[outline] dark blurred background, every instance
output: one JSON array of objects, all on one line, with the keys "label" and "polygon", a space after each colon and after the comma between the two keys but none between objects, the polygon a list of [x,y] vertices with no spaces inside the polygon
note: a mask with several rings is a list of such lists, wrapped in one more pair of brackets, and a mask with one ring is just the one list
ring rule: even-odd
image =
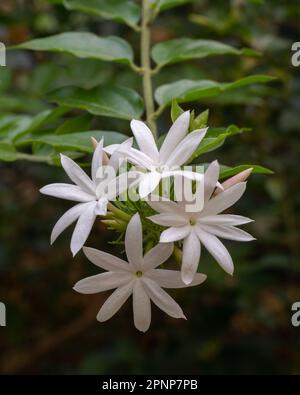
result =
[{"label": "dark blurred background", "polygon": [[[203,286],[186,290],[171,291],[187,315],[188,321],[173,320],[154,307],[151,328],[146,334],[141,334],[133,327],[131,303],[127,302],[126,306],[108,322],[101,324],[96,321],[96,315],[107,294],[85,296],[76,293],[71,289],[77,280],[98,272],[80,252],[73,260],[69,250],[70,230],[64,233],[53,247],[49,247],[49,238],[54,223],[71,204],[39,195],[39,187],[65,178],[60,168],[22,161],[1,165],[0,190],[1,221],[0,226],[0,300],[7,306],[7,328],[0,327],[0,373],[106,374],[128,373],[193,374],[300,374],[300,329],[291,325],[291,304],[300,300],[300,240],[299,223],[300,201],[300,139],[300,69],[291,65],[292,43],[300,40],[300,1],[199,0],[190,5],[167,11],[158,18],[153,29],[153,43],[181,36],[216,39],[238,47],[251,46],[264,54],[261,58],[219,57],[166,67],[163,81],[187,78],[207,78],[223,81],[230,81],[251,72],[271,74],[278,77],[276,84],[248,89],[213,100],[195,103],[189,107],[200,111],[210,107],[212,126],[236,125],[251,127],[252,131],[227,141],[223,147],[202,157],[205,162],[216,158],[224,164],[258,163],[275,171],[273,176],[255,175],[251,177],[246,194],[233,211],[256,220],[249,228],[258,240],[252,243],[227,243],[235,262],[235,277],[231,278],[223,272],[207,253],[203,254],[200,270],[208,275],[208,280]],[[104,81],[113,80],[140,90],[140,79],[130,71],[119,66],[88,60],[80,60],[64,55],[16,51],[8,53],[8,67],[0,69],[3,83],[0,87],[0,117],[5,114],[34,114],[49,107],[44,94],[58,87],[75,83],[82,86],[94,86]],[[0,4],[0,41],[12,45],[33,38],[70,30],[88,30],[105,35],[110,34],[123,35],[138,51],[138,36],[124,27],[74,12],[68,12],[55,1],[31,0],[2,0]],[[100,249],[115,250],[108,242],[114,235],[104,229],[99,220],[87,244]],[[92,116],[89,124],[93,129],[116,130],[130,134],[127,122]],[[167,110],[159,122],[160,132],[166,131],[170,124],[170,116]],[[156,77],[155,84],[160,85],[160,79]]]}]

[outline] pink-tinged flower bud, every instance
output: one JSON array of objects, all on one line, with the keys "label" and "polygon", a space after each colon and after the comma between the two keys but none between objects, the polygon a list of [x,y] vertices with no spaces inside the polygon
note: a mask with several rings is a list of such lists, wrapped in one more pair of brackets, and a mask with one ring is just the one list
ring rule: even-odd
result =
[{"label": "pink-tinged flower bud", "polygon": [[238,183],[246,181],[251,174],[253,170],[253,168],[250,168],[243,171],[228,179],[223,183],[220,185],[223,187],[223,191],[220,187],[217,186],[216,191],[215,189],[214,196],[215,196],[221,193],[227,189]]}]

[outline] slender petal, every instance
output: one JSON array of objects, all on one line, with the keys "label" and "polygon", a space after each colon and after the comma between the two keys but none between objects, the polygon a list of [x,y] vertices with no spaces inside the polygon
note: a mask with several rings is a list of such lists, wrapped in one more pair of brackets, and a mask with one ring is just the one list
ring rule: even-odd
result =
[{"label": "slender petal", "polygon": [[228,189],[216,196],[209,200],[202,213],[201,212],[201,216],[215,215],[225,210],[230,207],[240,199],[246,189],[246,182],[241,183],[237,184]]},{"label": "slender petal", "polygon": [[94,184],[84,171],[76,164],[73,160],[66,156],[61,154],[61,162],[62,166],[67,174],[71,180],[85,191],[89,193],[94,194],[95,187]]},{"label": "slender petal", "polygon": [[161,174],[157,172],[153,171],[153,172],[148,173],[143,176],[142,179],[139,184],[139,194],[142,199],[144,198],[154,191],[158,186],[161,179]]},{"label": "slender petal", "polygon": [[171,155],[174,150],[181,141],[185,136],[187,134],[190,120],[190,114],[188,110],[178,117],[176,121],[173,124],[165,138],[160,150],[160,163],[166,163],[168,159]]},{"label": "slender petal", "polygon": [[171,170],[169,171],[165,171],[162,175],[163,178],[170,177],[182,177],[186,178],[190,180],[195,180],[199,182],[203,182],[203,174],[198,173],[193,171],[183,170]]},{"label": "slender petal", "polygon": [[99,274],[84,279],[76,283],[73,289],[78,292],[84,294],[93,294],[113,289],[120,287],[129,282],[132,277],[131,273],[119,272],[107,272]]},{"label": "slender petal", "polygon": [[160,213],[162,214],[157,214],[149,217],[147,218],[156,224],[163,226],[183,226],[188,225],[188,219],[175,213]]},{"label": "slender petal", "polygon": [[151,321],[151,304],[150,299],[144,289],[141,281],[135,281],[133,288],[133,304],[134,324],[137,329],[143,332],[145,332],[149,329]]},{"label": "slender petal", "polygon": [[83,251],[86,256],[92,263],[101,268],[108,271],[125,271],[129,272],[131,271],[129,266],[127,262],[115,256],[105,252],[93,248],[87,247],[83,247]]},{"label": "slender petal", "polygon": [[175,166],[180,166],[184,164],[187,160],[191,158],[192,154],[195,152],[207,131],[207,127],[206,129],[202,129],[196,130],[186,136],[181,142],[174,150],[166,162],[166,165],[171,168]]},{"label": "slender petal", "polygon": [[92,179],[96,184],[97,180],[97,171],[100,166],[102,166],[103,158],[103,139],[101,139],[101,140],[98,144],[94,152],[92,160],[92,167],[91,171],[92,175]]},{"label": "slender petal", "polygon": [[183,243],[182,265],[181,270],[182,275],[182,279],[185,284],[189,284],[192,282],[194,277],[197,270],[200,258],[201,248],[200,242],[197,236],[194,231],[191,231],[189,235],[185,239]]},{"label": "slender petal", "polygon": [[232,275],[234,271],[234,267],[232,259],[229,253],[226,248],[220,240],[215,236],[206,232],[198,227],[196,227],[196,231],[199,238],[202,243],[209,252],[216,260],[223,269],[228,273]]},{"label": "slender petal", "polygon": [[93,195],[83,191],[80,187],[70,184],[58,183],[54,183],[56,184],[50,184],[40,189],[40,193],[47,195],[63,199],[68,200],[80,202],[89,202],[95,200],[95,196],[93,196]]},{"label": "slender petal", "polygon": [[70,209],[58,220],[53,229],[51,235],[51,244],[53,244],[59,235],[68,227],[79,218],[80,215],[84,212],[86,208],[90,203],[81,203],[76,205]]},{"label": "slender petal", "polygon": [[255,238],[247,232],[241,229],[237,228],[233,226],[211,225],[201,225],[201,229],[202,229],[209,233],[213,234],[218,237],[220,237],[226,239],[238,241],[242,241],[246,242],[255,240]]},{"label": "slender petal", "polygon": [[74,257],[78,252],[82,248],[88,237],[90,233],[96,218],[95,210],[96,202],[91,202],[87,207],[83,213],[80,216],[75,227],[71,240],[71,250]]},{"label": "slender petal", "polygon": [[126,253],[129,263],[137,270],[141,270],[143,263],[143,239],[142,226],[139,214],[137,212],[131,219],[127,227],[125,238],[125,245]]},{"label": "slender petal", "polygon": [[182,318],[186,319],[180,306],[176,303],[174,299],[170,296],[156,283],[153,280],[146,278],[143,279],[145,290],[152,301],[162,310],[169,315],[174,318]]},{"label": "slender petal", "polygon": [[171,227],[161,233],[160,240],[161,243],[172,242],[178,241],[183,239],[187,237],[191,230],[191,226],[183,226],[181,227]]},{"label": "slender petal", "polygon": [[101,322],[103,322],[109,320],[121,307],[126,301],[128,299],[132,292],[133,285],[133,281],[130,282],[116,289],[109,297],[102,306],[97,316],[97,320]]},{"label": "slender petal", "polygon": [[216,215],[213,215],[205,217],[201,217],[200,222],[201,224],[212,225],[231,225],[236,226],[245,224],[249,223],[254,221],[253,220],[249,218],[243,216],[227,214],[220,214]]},{"label": "slender petal", "polygon": [[163,263],[168,260],[171,255],[173,251],[174,247],[173,243],[159,243],[145,254],[144,259],[143,271],[147,271],[155,268]]},{"label": "slender petal", "polygon": [[148,205],[155,211],[161,213],[175,213],[179,215],[182,213],[178,206],[178,204],[174,202],[167,199],[163,198],[160,196],[151,196],[151,200],[147,201]]},{"label": "slender petal", "polygon": [[125,154],[121,153],[121,150],[126,151],[130,150],[132,147],[133,142],[133,138],[130,138],[120,144],[117,144],[115,148],[111,154],[111,156],[108,162],[108,165],[116,170],[118,169],[125,158]]},{"label": "slender petal", "polygon": [[152,133],[145,123],[142,122],[137,120],[132,120],[131,123],[131,128],[136,140],[138,145],[142,152],[143,152],[153,160],[153,161],[158,162],[159,160],[159,155],[155,141]]},{"label": "slender petal", "polygon": [[218,161],[213,161],[208,167],[205,173],[204,180],[204,201],[205,203],[209,200],[215,189],[217,185],[219,175],[220,167]]},{"label": "slender petal", "polygon": [[104,198],[99,199],[96,205],[95,210],[95,214],[97,215],[106,216],[107,212],[108,199],[106,197],[102,197]]},{"label": "slender petal", "polygon": [[124,156],[133,164],[145,169],[152,170],[155,164],[151,158],[149,157],[144,153],[134,148],[132,148],[129,150],[123,149],[125,148],[120,148],[119,152],[126,155]]},{"label": "slender petal", "polygon": [[199,285],[205,281],[207,277],[206,274],[196,273],[192,282],[188,284],[184,284],[182,280],[181,273],[178,271],[172,270],[158,269],[147,272],[146,276],[150,278],[157,283],[160,287],[165,288],[182,288]]}]

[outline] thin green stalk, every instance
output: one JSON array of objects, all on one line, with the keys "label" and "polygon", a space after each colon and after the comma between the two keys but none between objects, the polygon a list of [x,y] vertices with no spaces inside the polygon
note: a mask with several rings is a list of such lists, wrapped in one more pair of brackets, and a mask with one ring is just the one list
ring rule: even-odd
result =
[{"label": "thin green stalk", "polygon": [[141,66],[143,77],[143,88],[144,98],[146,110],[146,120],[149,127],[152,131],[154,138],[157,138],[157,129],[155,120],[153,119],[154,107],[153,93],[152,80],[152,75],[150,54],[151,46],[151,33],[150,26],[152,18],[151,5],[149,0],[143,0],[142,5],[142,12],[141,35]]}]

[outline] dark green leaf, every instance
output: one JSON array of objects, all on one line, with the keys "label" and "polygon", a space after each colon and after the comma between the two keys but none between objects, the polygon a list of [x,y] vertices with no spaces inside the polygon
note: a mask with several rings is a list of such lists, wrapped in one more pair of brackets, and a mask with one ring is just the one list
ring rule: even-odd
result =
[{"label": "dark green leaf", "polygon": [[211,56],[224,55],[240,55],[245,54],[250,54],[248,50],[245,49],[239,50],[233,47],[218,41],[186,38],[180,38],[156,44],[153,48],[152,55],[153,60],[160,66],[192,59],[198,59]]},{"label": "dark green leaf", "polygon": [[86,32],[68,32],[44,38],[36,39],[23,43],[13,48],[34,50],[35,51],[40,51],[61,52],[68,53],[80,58],[91,58],[106,61],[114,61],[124,63],[132,63],[133,59],[133,51],[129,44],[124,40],[118,37],[113,36],[105,37],[99,37],[94,34]]},{"label": "dark green leaf", "polygon": [[230,167],[222,165],[221,167],[220,174],[220,179],[222,179],[230,177],[250,168],[253,168],[253,173],[266,174],[271,174],[275,173],[271,170],[261,166],[257,165],[252,165],[248,164],[246,165],[242,165],[234,167]]},{"label": "dark green leaf", "polygon": [[63,106],[85,110],[92,114],[129,120],[133,118],[140,118],[143,112],[143,102],[140,96],[134,91],[128,88],[118,86],[107,85],[88,90],[75,87],[69,87],[60,89],[54,92],[49,95],[49,100]]},{"label": "dark green leaf", "polygon": [[73,150],[78,151],[89,153],[93,152],[93,148],[91,144],[91,137],[95,137],[99,141],[103,136],[104,140],[104,145],[118,144],[124,141],[128,138],[127,136],[117,132],[109,131],[90,131],[86,132],[82,132],[59,135],[52,134],[40,136],[33,136],[30,138],[22,139],[17,142],[17,146],[21,147],[31,145],[36,143],[45,144],[49,145],[59,151]]},{"label": "dark green leaf", "polygon": [[110,19],[132,26],[136,25],[139,20],[140,16],[140,8],[133,1],[127,0],[64,0],[64,5],[70,10],[76,10],[107,19]]},{"label": "dark green leaf", "polygon": [[202,80],[198,81],[192,80],[181,80],[168,84],[160,86],[156,91],[155,94],[156,101],[162,106],[167,106],[175,99],[179,102],[189,102],[198,100],[204,98],[217,96],[225,91],[238,88],[252,84],[261,83],[266,83],[275,79],[273,77],[262,75],[252,75],[230,83],[220,83],[209,80]]},{"label": "dark green leaf", "polygon": [[194,0],[155,0],[153,1],[155,10],[160,11],[166,10],[172,8],[190,3],[194,1]]}]

